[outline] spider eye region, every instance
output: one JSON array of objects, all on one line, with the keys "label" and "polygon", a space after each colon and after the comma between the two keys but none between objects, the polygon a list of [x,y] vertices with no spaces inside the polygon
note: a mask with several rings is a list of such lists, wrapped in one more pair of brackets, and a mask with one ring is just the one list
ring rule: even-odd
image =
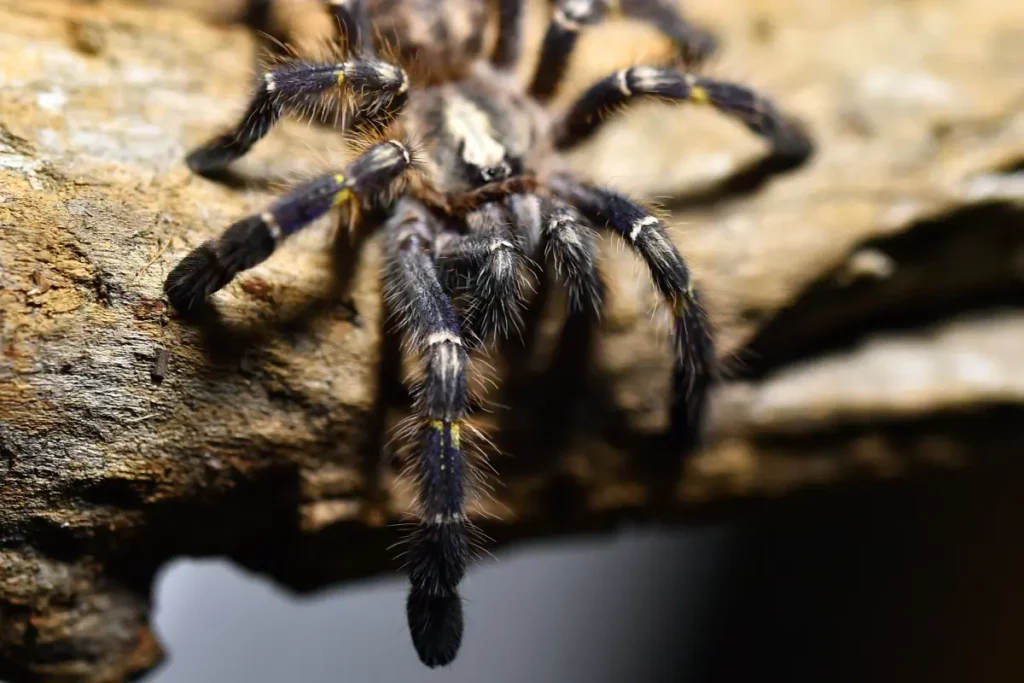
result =
[{"label": "spider eye region", "polygon": [[512,175],[512,167],[508,162],[504,160],[495,166],[485,167],[478,167],[474,169],[477,177],[483,183],[487,183],[504,180]]},{"label": "spider eye region", "polygon": [[455,96],[448,101],[445,113],[445,122],[448,133],[457,145],[457,155],[466,176],[471,184],[478,185],[501,181],[523,172],[521,159],[514,155],[507,145],[507,141],[499,126],[495,126],[490,114],[468,98]]}]

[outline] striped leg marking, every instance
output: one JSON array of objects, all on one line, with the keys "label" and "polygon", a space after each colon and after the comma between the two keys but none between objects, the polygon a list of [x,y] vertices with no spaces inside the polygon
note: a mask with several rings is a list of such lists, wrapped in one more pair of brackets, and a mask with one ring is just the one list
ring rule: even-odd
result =
[{"label": "striped leg marking", "polygon": [[677,70],[646,66],[638,66],[622,70],[596,83],[574,103],[556,128],[556,146],[561,149],[571,148],[590,138],[608,117],[630,103],[651,97],[710,106],[739,121],[750,130],[770,143],[775,154],[793,159],[797,163],[807,158],[812,152],[813,144],[802,129],[793,121],[781,114],[772,101],[748,87],[685,73]]},{"label": "striped leg marking", "polygon": [[394,115],[404,106],[409,86],[408,77],[402,69],[385,61],[371,58],[349,60],[337,63],[323,63],[299,60],[284,63],[262,75],[244,114],[233,128],[196,149],[187,156],[186,161],[191,170],[200,175],[215,177],[235,161],[243,156],[272,129],[285,113],[307,115],[324,107],[331,95],[340,93],[353,104],[353,120],[374,120]]},{"label": "striped leg marking", "polygon": [[387,141],[373,146],[349,165],[343,173],[320,176],[298,186],[261,213],[244,218],[230,226],[220,237],[202,244],[185,257],[168,275],[163,287],[174,308],[185,311],[225,286],[240,272],[251,268],[267,259],[285,239],[336,207],[358,202],[360,198],[386,189],[410,167],[411,155],[405,145],[396,141]]},{"label": "striped leg marking", "polygon": [[410,590],[407,602],[407,617],[413,644],[422,662],[431,667],[447,665],[454,659],[462,640],[463,616],[458,586],[464,576],[469,552],[468,522],[465,516],[464,465],[462,446],[462,421],[468,409],[467,368],[468,360],[456,311],[443,288],[431,253],[433,232],[427,212],[410,202],[404,202],[386,227],[386,292],[411,344],[424,355],[425,379],[416,394],[415,409],[419,417],[421,446],[416,461],[419,522],[409,539],[408,560]]},{"label": "striped leg marking", "polygon": [[655,285],[671,309],[674,320],[674,372],[671,420],[673,433],[684,439],[687,450],[695,447],[701,432],[708,392],[717,375],[717,365],[711,327],[685,262],[668,236],[661,222],[633,200],[611,191],[581,183],[565,176],[557,176],[551,181],[555,191],[597,225],[608,227],[623,237],[646,263]]}]

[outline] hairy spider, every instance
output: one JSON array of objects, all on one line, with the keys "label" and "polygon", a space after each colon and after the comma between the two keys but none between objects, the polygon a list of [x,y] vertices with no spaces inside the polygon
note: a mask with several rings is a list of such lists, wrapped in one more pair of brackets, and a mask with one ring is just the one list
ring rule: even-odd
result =
[{"label": "hairy spider", "polygon": [[[674,319],[674,364],[670,424],[683,449],[695,445],[709,387],[717,375],[712,333],[690,272],[659,219],[636,201],[567,173],[561,153],[589,138],[613,112],[646,97],[708,105],[736,119],[771,144],[771,154],[798,164],[812,151],[808,137],[766,98],[746,87],[664,67],[633,65],[597,82],[563,112],[550,112],[546,106],[561,80],[579,32],[614,11],[658,26],[690,59],[706,56],[714,40],[682,19],[668,0],[555,0],[534,78],[524,88],[512,71],[519,58],[523,0],[498,0],[498,35],[490,54],[484,55],[483,29],[488,17],[488,0],[324,0],[339,29],[337,60],[286,57],[260,75],[247,109],[235,127],[192,152],[186,161],[194,172],[214,178],[247,152],[284,116],[322,113],[329,102],[343,102],[350,139],[373,140],[345,169],[300,184],[260,213],[243,218],[187,255],[166,278],[165,291],[175,308],[187,310],[269,256],[288,237],[334,209],[353,231],[383,231],[386,260],[384,292],[410,347],[423,355],[424,377],[414,396],[420,447],[416,459],[419,520],[409,540],[407,619],[415,649],[426,666],[446,665],[454,659],[462,638],[463,618],[458,586],[465,573],[471,529],[465,511],[464,421],[470,406],[466,375],[469,348],[480,340],[503,336],[515,325],[525,301],[523,272],[529,259],[550,263],[567,288],[572,309],[600,312],[604,290],[597,268],[596,228],[616,232],[645,262]],[[454,304],[460,297],[472,300],[466,311]]]}]

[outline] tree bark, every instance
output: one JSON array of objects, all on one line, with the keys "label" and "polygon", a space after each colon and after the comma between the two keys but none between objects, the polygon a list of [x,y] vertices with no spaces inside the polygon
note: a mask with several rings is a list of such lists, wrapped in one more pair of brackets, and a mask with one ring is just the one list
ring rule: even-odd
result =
[{"label": "tree bark", "polygon": [[[119,681],[154,666],[162,652],[149,627],[149,592],[155,571],[175,555],[223,554],[299,590],[398,567],[389,547],[412,500],[387,436],[409,407],[402,392],[380,389],[380,366],[391,357],[381,317],[378,246],[369,241],[350,283],[342,280],[330,224],[305,233],[216,296],[217,315],[198,324],[169,311],[160,289],[164,276],[186,251],[271,200],[276,184],[340,165],[347,153],[336,132],[285,124],[240,165],[245,184],[231,188],[192,177],[181,162],[186,151],[237,115],[248,89],[254,49],[245,29],[208,24],[188,11],[103,1],[0,2],[0,511],[0,677],[12,680]],[[473,512],[496,541],[601,528],[631,517],[676,521],[720,513],[731,504],[924,472],[999,465],[1022,446],[1024,286],[1024,59],[1019,32],[1024,6],[993,0],[949,0],[892,5],[858,0],[832,4],[826,16],[809,5],[764,2],[688,2],[689,11],[724,38],[719,77],[751,80],[808,123],[820,149],[808,167],[766,182],[758,171],[761,143],[712,113],[652,103],[624,115],[573,157],[578,169],[644,199],[665,203],[680,247],[706,291],[730,379],[715,395],[708,447],[685,463],[664,444],[670,348],[652,287],[631,255],[606,238],[601,245],[611,300],[597,330],[564,319],[557,290],[538,308],[535,343],[490,353],[497,389],[479,388],[494,408],[474,420],[496,443],[494,496],[474,502]],[[666,54],[667,46],[646,27],[619,24],[598,27],[584,37],[562,104],[590,82],[640,55]],[[543,17],[538,3],[531,5],[529,46],[536,46]]]}]

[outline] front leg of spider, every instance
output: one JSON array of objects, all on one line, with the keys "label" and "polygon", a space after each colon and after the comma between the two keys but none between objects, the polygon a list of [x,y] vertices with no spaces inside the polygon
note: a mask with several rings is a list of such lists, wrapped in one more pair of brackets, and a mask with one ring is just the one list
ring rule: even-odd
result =
[{"label": "front leg of spider", "polygon": [[416,393],[415,404],[420,447],[413,467],[418,485],[418,524],[408,540],[407,554],[410,589],[407,601],[407,617],[413,644],[422,662],[430,667],[445,666],[455,658],[463,636],[463,611],[458,586],[464,576],[469,552],[469,524],[464,508],[463,420],[468,408],[467,370],[468,358],[457,314],[440,281],[433,255],[434,230],[424,209],[413,202],[404,201],[385,227],[387,268],[385,274],[386,294],[411,347],[423,354],[426,377]]},{"label": "front leg of spider", "polygon": [[360,202],[389,189],[412,165],[412,157],[406,145],[397,141],[387,141],[373,146],[354,161],[341,173],[321,176],[300,185],[259,214],[248,216],[231,225],[220,237],[202,244],[185,257],[168,275],[164,288],[171,303],[179,310],[186,311],[226,285],[241,271],[251,268],[267,259],[285,239],[336,207],[344,207],[356,212]]},{"label": "front leg of spider", "polygon": [[409,84],[407,75],[400,67],[374,58],[353,58],[335,63],[326,63],[299,59],[286,62],[262,74],[244,114],[233,128],[209,141],[189,154],[185,160],[193,172],[208,177],[217,177],[232,163],[243,156],[274,127],[284,114],[311,115],[322,110],[331,96],[340,96],[354,108],[352,121],[381,125],[400,112],[406,101]]},{"label": "front leg of spider", "polygon": [[618,193],[581,182],[567,176],[557,176],[551,180],[553,188],[560,197],[574,205],[582,214],[599,226],[609,228],[621,236],[640,256],[646,264],[656,287],[672,311],[674,356],[671,413],[671,432],[689,452],[698,445],[709,390],[717,376],[717,364],[711,326],[687,266],[659,220],[636,202]]}]

